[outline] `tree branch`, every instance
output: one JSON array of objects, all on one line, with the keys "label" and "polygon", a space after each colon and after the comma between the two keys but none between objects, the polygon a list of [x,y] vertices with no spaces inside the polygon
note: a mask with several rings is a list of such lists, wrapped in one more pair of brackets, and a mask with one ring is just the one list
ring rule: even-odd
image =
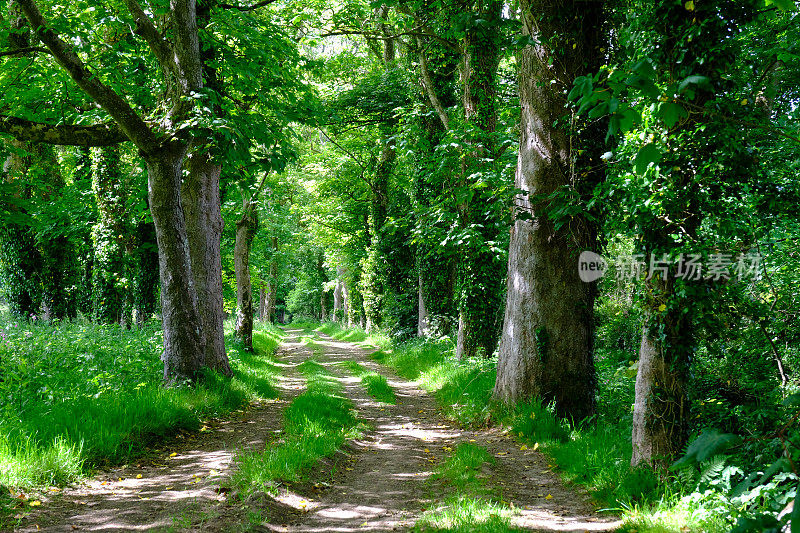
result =
[{"label": "tree branch", "polygon": [[97,102],[117,123],[126,136],[144,153],[149,153],[155,150],[159,144],[154,134],[145,122],[130,106],[128,102],[104,84],[92,73],[88,69],[74,51],[54,32],[48,28],[47,24],[33,0],[16,0],[40,40],[50,51],[56,60],[82,90]]},{"label": "tree branch", "polygon": [[248,6],[241,6],[224,3],[217,4],[218,6],[224,9],[233,9],[241,11],[251,11],[271,4],[276,2],[278,0],[264,0],[252,5]]},{"label": "tree branch", "polygon": [[419,51],[420,69],[424,88],[431,104],[437,113],[446,131],[449,131],[449,118],[436,93],[426,58],[424,49],[421,38],[417,36],[416,40]]},{"label": "tree branch", "polygon": [[366,166],[362,163],[360,159],[337,142],[329,135],[323,130],[319,128],[319,130],[325,137],[329,141],[356,162],[359,166],[364,171],[368,170]]},{"label": "tree branch", "polygon": [[27,54],[33,52],[38,52],[50,54],[49,50],[43,47],[29,46],[31,47],[20,48],[9,50],[0,51],[0,57],[3,57],[17,55],[22,55]]},{"label": "tree branch", "polygon": [[174,55],[168,44],[163,38],[154,25],[152,21],[139,4],[137,0],[124,0],[127,8],[135,20],[137,27],[136,33],[142,36],[147,43],[150,49],[158,61],[165,76],[172,74],[177,74],[178,70]]},{"label": "tree branch", "polygon": [[0,132],[10,135],[20,141],[28,141],[38,143],[90,147],[98,147],[115,145],[129,140],[116,124],[103,124],[87,126],[66,124],[58,125],[39,123],[16,117],[0,115]]},{"label": "tree branch", "polygon": [[351,29],[342,29],[321,34],[321,37],[355,35],[361,35],[368,39],[381,40],[393,40],[403,36],[417,36],[433,38],[441,42],[450,48],[457,52],[461,52],[460,48],[452,42],[432,33],[411,30],[390,35],[383,35],[377,32]]}]

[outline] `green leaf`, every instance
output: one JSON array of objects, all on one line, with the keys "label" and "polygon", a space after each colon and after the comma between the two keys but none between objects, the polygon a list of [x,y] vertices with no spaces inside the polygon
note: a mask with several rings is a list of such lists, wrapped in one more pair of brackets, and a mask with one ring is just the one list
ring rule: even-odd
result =
[{"label": "green leaf", "polygon": [[686,88],[690,85],[696,85],[702,87],[711,88],[710,80],[707,76],[695,75],[691,75],[686,78],[679,84],[678,91],[679,93],[683,93]]},{"label": "green leaf", "polygon": [[681,458],[674,462],[670,469],[674,470],[707,460],[712,457],[721,453],[727,449],[740,443],[742,439],[737,435],[725,433],[720,433],[718,430],[712,429],[710,430],[704,430],[698,438],[689,446],[685,455]]},{"label": "green leaf", "polygon": [[573,88],[570,91],[567,99],[571,101],[580,98],[585,98],[591,95],[593,89],[591,76],[580,76],[575,79]]},{"label": "green leaf", "polygon": [[649,164],[652,163],[657,164],[660,160],[662,156],[661,152],[653,143],[649,143],[640,149],[635,159],[635,167],[637,174],[644,174]]},{"label": "green leaf", "polygon": [[669,128],[673,127],[680,119],[688,116],[687,111],[679,104],[671,102],[665,102],[660,105],[656,114],[664,121],[665,125]]},{"label": "green leaf", "polygon": [[766,0],[765,5],[769,6],[773,4],[780,9],[784,11],[794,11],[798,8],[794,0]]},{"label": "green leaf", "polygon": [[591,120],[608,114],[609,108],[609,104],[606,102],[602,102],[589,111],[588,116]]},{"label": "green leaf", "polygon": [[776,461],[767,469],[759,480],[756,484],[761,485],[765,483],[774,475],[779,472],[788,471],[792,468],[787,458],[782,457]]},{"label": "green leaf", "polygon": [[800,486],[798,486],[794,502],[792,511],[790,515],[790,533],[800,533],[800,505],[798,505],[798,495],[800,495]]},{"label": "green leaf", "polygon": [[800,393],[793,393],[786,398],[782,401],[782,405],[787,406],[800,406]]}]

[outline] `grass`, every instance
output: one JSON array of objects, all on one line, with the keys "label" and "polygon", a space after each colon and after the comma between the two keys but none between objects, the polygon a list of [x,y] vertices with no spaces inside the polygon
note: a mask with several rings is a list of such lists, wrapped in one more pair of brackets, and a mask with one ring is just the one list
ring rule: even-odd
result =
[{"label": "grass", "polygon": [[368,333],[364,330],[358,327],[350,328],[343,328],[338,322],[326,322],[322,324],[315,324],[316,330],[337,340],[356,343],[377,348],[384,348],[390,346],[391,342],[388,336],[379,332]]},{"label": "grass", "polygon": [[485,464],[491,464],[494,460],[485,448],[467,443],[462,443],[454,449],[451,455],[438,468],[432,479],[439,479],[452,488],[454,492],[441,504],[425,511],[415,525],[414,531],[423,532],[431,531],[454,532],[502,532],[519,531],[510,525],[509,519],[515,512],[503,503],[494,501],[487,497],[488,490],[485,486],[485,479],[482,471]]},{"label": "grass", "polygon": [[340,366],[345,367],[348,371],[360,379],[362,384],[370,396],[381,402],[391,404],[395,404],[397,400],[395,393],[385,377],[375,372],[371,371],[354,361],[343,361]]},{"label": "grass", "polygon": [[280,482],[296,482],[301,480],[306,472],[322,458],[333,454],[348,440],[360,436],[362,428],[354,413],[351,402],[343,396],[341,384],[319,363],[310,358],[297,367],[307,380],[307,390],[292,401],[284,413],[284,426],[281,438],[261,451],[244,452],[238,458],[239,468],[234,474],[233,483],[241,493],[245,494],[260,490],[273,492]]},{"label": "grass", "polygon": [[492,419],[498,415],[498,406],[491,404],[491,395],[495,380],[495,360],[478,358],[462,361],[453,356],[454,347],[451,341],[445,340],[415,340],[375,352],[372,357],[380,363],[394,368],[402,377],[419,382],[422,387],[435,395],[438,401],[445,409],[447,415],[465,425],[475,426],[488,425]]},{"label": "grass", "polygon": [[258,398],[277,397],[273,383],[278,370],[270,358],[283,334],[275,327],[264,325],[254,334],[255,354],[244,352],[228,338],[228,353],[235,376],[230,380],[210,371],[199,384],[168,387],[163,386],[160,356],[163,336],[160,328],[152,324],[140,329],[127,330],[119,327],[65,322],[53,325],[38,323],[22,323],[0,317],[0,446],[0,484],[19,489],[65,484],[89,473],[96,467],[122,463],[142,453],[147,446],[181,431],[197,431],[203,418],[226,414]]}]

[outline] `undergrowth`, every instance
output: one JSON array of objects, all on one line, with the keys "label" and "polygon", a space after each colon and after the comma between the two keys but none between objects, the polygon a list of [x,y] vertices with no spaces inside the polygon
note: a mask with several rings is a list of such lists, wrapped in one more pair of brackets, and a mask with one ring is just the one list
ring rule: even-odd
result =
[{"label": "undergrowth", "polygon": [[179,432],[198,430],[202,419],[225,414],[255,399],[277,397],[274,381],[278,370],[271,359],[283,333],[270,325],[262,325],[254,335],[255,354],[244,352],[227,337],[228,354],[235,377],[230,380],[212,372],[207,372],[198,384],[164,387],[161,357],[163,339],[160,327],[151,323],[140,329],[127,330],[119,327],[65,322],[52,325],[34,322],[24,324],[0,316],[0,484],[20,489],[50,485],[62,485],[87,474],[95,468],[124,462],[139,454],[149,445]]},{"label": "undergrowth", "polygon": [[358,343],[364,346],[369,346],[377,348],[381,348],[388,347],[391,343],[388,336],[380,332],[376,332],[368,333],[364,330],[358,327],[348,328],[344,328],[339,324],[335,322],[326,322],[322,324],[317,323],[312,326],[318,331],[335,339],[348,342]]},{"label": "undergrowth", "polygon": [[239,467],[233,477],[233,482],[241,494],[247,494],[258,490],[273,491],[280,482],[299,482],[310,468],[322,458],[333,454],[347,441],[360,435],[363,427],[354,414],[352,403],[342,394],[342,387],[324,367],[312,358],[297,366],[307,381],[307,390],[292,401],[284,413],[284,427],[280,438],[261,451],[251,451],[240,454],[238,458]]}]

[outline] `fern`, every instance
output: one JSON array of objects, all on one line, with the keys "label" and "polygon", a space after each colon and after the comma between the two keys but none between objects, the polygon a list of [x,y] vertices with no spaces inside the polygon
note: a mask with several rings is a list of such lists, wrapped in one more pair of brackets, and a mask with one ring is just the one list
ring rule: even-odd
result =
[{"label": "fern", "polygon": [[716,455],[704,463],[699,480],[699,484],[702,485],[708,483],[715,485],[719,484],[720,478],[723,471],[725,469],[726,457],[721,455]]}]

